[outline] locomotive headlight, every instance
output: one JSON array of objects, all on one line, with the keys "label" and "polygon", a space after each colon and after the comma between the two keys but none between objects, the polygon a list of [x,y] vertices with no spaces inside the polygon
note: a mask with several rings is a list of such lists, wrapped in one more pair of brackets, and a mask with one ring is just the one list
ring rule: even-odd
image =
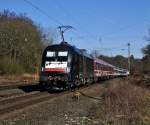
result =
[{"label": "locomotive headlight", "polygon": [[70,67],[67,67],[66,70],[67,73],[71,72],[70,71]]}]

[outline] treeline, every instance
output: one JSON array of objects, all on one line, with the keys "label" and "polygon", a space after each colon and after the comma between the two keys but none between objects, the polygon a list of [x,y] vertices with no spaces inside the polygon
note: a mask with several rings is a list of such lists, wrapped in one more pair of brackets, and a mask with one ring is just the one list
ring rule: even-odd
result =
[{"label": "treeline", "polygon": [[143,69],[143,73],[148,74],[150,74],[150,31],[149,29],[149,34],[147,40],[149,43],[147,46],[142,49],[142,51],[144,55],[144,57],[142,59],[143,65],[142,63]]},{"label": "treeline", "polygon": [[11,74],[30,73],[37,72],[40,66],[41,56],[42,51],[44,47],[44,41],[46,41],[46,37],[42,32],[41,28],[37,25],[29,18],[23,14],[18,15],[13,12],[7,10],[2,11],[4,12],[0,12],[0,74]]}]

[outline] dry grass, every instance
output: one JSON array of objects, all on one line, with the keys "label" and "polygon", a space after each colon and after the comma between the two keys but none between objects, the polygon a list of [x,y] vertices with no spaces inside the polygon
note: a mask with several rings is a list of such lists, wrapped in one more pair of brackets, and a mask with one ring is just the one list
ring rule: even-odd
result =
[{"label": "dry grass", "polygon": [[100,103],[96,106],[92,106],[90,110],[89,111],[89,115],[94,119],[92,120],[97,120],[103,125],[149,125],[150,123],[150,96],[149,92],[150,92],[148,89],[137,86],[124,81],[119,81],[118,83],[114,83],[109,85],[106,89],[103,95],[103,102]]},{"label": "dry grass", "polygon": [[0,76],[0,84],[9,83],[24,82],[29,82],[38,81],[39,78],[37,74],[25,74],[21,75],[6,75]]}]

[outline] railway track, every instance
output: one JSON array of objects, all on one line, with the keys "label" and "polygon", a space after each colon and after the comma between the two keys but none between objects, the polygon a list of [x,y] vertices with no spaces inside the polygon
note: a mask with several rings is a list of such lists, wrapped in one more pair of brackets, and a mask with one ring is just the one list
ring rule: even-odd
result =
[{"label": "railway track", "polygon": [[19,96],[24,95],[27,93],[33,92],[34,91],[35,92],[40,90],[38,84],[24,84],[22,85],[5,85],[7,86],[3,85],[0,85],[0,100],[4,99],[5,98],[15,97]]},{"label": "railway track", "polygon": [[[58,99],[56,98],[61,97],[68,94],[72,94],[71,93],[70,91],[66,91],[57,93],[51,93],[44,91],[46,92],[34,92],[26,93],[26,94],[15,97],[11,97],[2,99],[0,101],[0,120],[4,119],[12,115],[14,115],[19,112],[22,111],[27,108],[27,109],[31,107],[36,106],[39,104],[44,103],[48,101],[52,101],[54,99]],[[85,86],[87,87],[82,87],[78,90],[80,91],[84,91],[84,90],[89,88],[91,86]],[[95,85],[94,83],[93,85]]]},{"label": "railway track", "polygon": [[27,94],[16,97],[5,98],[5,99],[0,100],[0,119],[3,119],[9,116],[10,115],[14,114],[18,112],[18,110],[22,110],[31,106],[34,106],[40,103],[42,103],[49,100],[56,98],[59,96],[69,93],[68,91],[60,93],[55,94],[57,93],[40,92],[27,93]]},{"label": "railway track", "polygon": [[[18,101],[23,98],[26,98],[30,96],[33,97],[31,96],[36,96],[37,95],[38,97],[38,93],[41,93],[39,92],[29,92],[31,93],[18,94],[14,96],[10,96],[5,98],[2,98],[0,101],[0,107],[2,104],[13,103],[14,103]],[[0,108],[1,110],[1,106]]]},{"label": "railway track", "polygon": [[18,109],[25,108],[27,106],[34,104],[43,100],[44,98],[44,100],[50,98],[52,95],[49,94],[45,92],[46,93],[39,93],[31,94],[23,96],[17,97],[18,98],[13,98],[5,100],[0,101],[0,114],[4,115],[4,114],[14,111]]},{"label": "railway track", "polygon": [[0,92],[2,90],[15,89],[20,87],[33,86],[37,85],[38,83],[39,82],[35,82],[28,84],[30,83],[23,83],[17,82],[12,84],[4,83],[0,85]]},{"label": "railway track", "polygon": [[23,94],[26,93],[18,89],[14,89],[12,90],[6,90],[0,91],[0,100],[5,99],[3,98],[8,98],[18,96]]}]

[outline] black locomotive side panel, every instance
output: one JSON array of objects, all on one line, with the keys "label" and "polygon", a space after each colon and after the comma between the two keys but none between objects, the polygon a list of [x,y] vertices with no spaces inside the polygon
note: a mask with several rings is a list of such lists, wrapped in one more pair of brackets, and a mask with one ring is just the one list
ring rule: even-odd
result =
[{"label": "black locomotive side panel", "polygon": [[79,84],[85,84],[89,82],[94,82],[92,81],[94,77],[94,73],[93,70],[94,72],[93,65],[93,59],[85,56],[86,55],[81,55],[77,53],[74,53],[72,67],[73,67],[72,69],[73,81],[75,81],[75,79],[78,83]]}]

